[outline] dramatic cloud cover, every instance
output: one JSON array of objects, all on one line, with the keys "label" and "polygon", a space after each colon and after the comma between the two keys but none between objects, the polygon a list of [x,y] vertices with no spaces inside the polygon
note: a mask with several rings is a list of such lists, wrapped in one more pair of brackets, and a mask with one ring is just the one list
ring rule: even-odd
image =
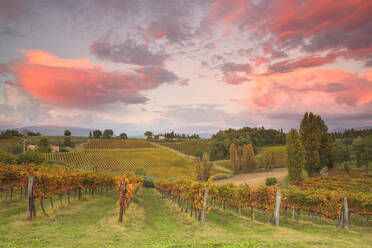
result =
[{"label": "dramatic cloud cover", "polygon": [[322,0],[316,1],[280,0],[200,0],[190,1],[174,0],[156,1],[148,0],[72,1],[54,1],[0,0],[0,128],[34,124],[56,124],[81,126],[95,128],[111,128],[134,135],[141,135],[145,130],[212,133],[222,128],[263,125],[274,128],[294,128],[305,111],[312,111],[322,115],[331,128],[372,126],[372,0]]}]

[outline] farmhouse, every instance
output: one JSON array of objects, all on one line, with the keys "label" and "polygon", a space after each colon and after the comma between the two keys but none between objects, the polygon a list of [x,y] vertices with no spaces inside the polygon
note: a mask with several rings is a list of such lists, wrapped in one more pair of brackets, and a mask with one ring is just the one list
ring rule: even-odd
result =
[{"label": "farmhouse", "polygon": [[36,145],[27,145],[27,150],[28,150],[32,151],[36,149]]},{"label": "farmhouse", "polygon": [[59,146],[50,146],[51,150],[51,152],[55,153],[53,152],[59,152]]}]

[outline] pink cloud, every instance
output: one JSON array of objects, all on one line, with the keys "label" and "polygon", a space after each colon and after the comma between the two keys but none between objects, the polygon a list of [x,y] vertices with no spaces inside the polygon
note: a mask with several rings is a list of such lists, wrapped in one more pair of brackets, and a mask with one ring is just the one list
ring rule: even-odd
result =
[{"label": "pink cloud", "polygon": [[145,67],[131,72],[109,71],[104,67],[100,65],[94,65],[87,59],[65,59],[59,58],[49,53],[39,50],[29,50],[27,51],[21,51],[24,57],[20,62],[10,64],[12,73],[15,75],[18,84],[38,100],[58,106],[77,107],[92,107],[115,102],[122,102],[126,104],[143,103],[147,100],[139,91],[153,89],[164,83],[171,83],[178,80],[177,76],[165,69],[153,67]]},{"label": "pink cloud", "polygon": [[265,110],[266,109],[295,108],[298,106],[311,108],[315,107],[319,107],[325,110],[329,107],[355,107],[370,103],[372,100],[372,71],[368,71],[362,76],[338,69],[324,69],[306,68],[283,74],[277,74],[271,75],[263,74],[259,75],[257,74],[253,75],[251,81],[253,83],[249,97],[240,102],[255,109]]}]

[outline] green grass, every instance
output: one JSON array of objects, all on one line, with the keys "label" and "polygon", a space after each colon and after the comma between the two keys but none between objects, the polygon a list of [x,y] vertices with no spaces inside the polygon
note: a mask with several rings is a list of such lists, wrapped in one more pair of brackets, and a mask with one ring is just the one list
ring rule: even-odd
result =
[{"label": "green grass", "polygon": [[[55,200],[55,208],[51,209],[47,200],[46,205],[48,216],[43,216],[39,211],[37,217],[31,222],[26,220],[25,211],[26,207],[25,202],[1,202],[0,207],[0,247],[87,247],[91,248],[100,247],[342,247],[372,247],[372,230],[354,226],[350,227],[351,231],[345,231],[326,224],[321,225],[302,220],[298,223],[281,219],[281,227],[277,228],[271,224],[258,221],[251,221],[243,212],[243,216],[239,216],[235,211],[229,209],[224,211],[216,207],[209,212],[204,226],[197,222],[186,213],[181,213],[178,207],[162,197],[153,189],[144,188],[139,191],[125,214],[123,224],[117,222],[119,208],[117,204],[117,194],[113,192],[106,193],[102,196],[89,196],[83,201],[73,200],[71,205],[59,207],[59,201]],[[260,220],[261,216],[257,212],[256,219]]]}]

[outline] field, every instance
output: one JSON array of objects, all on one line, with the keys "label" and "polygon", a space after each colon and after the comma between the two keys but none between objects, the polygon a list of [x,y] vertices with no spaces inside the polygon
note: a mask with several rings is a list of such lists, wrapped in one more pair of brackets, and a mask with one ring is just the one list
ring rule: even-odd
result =
[{"label": "field", "polygon": [[93,195],[82,201],[74,200],[69,206],[63,201],[63,208],[57,201],[53,209],[49,206],[49,200],[45,203],[48,216],[39,215],[31,222],[26,220],[26,201],[15,201],[0,202],[0,247],[87,247],[91,248],[98,247],[224,247],[255,247],[259,248],[274,247],[297,247],[301,248],[312,247],[338,247],[343,248],[372,247],[372,232],[364,227],[352,226],[352,231],[343,231],[333,225],[311,223],[309,217],[303,216],[299,222],[292,222],[289,217],[281,219],[281,227],[275,227],[271,224],[263,224],[263,216],[259,212],[255,213],[257,220],[251,221],[244,210],[241,217],[236,211],[228,208],[224,211],[218,208],[213,208],[207,216],[206,224],[204,226],[197,222],[187,214],[181,212],[178,207],[160,196],[154,189],[144,188],[138,192],[129,208],[125,213],[123,223],[119,224],[117,220],[119,209],[117,203],[117,193],[111,192],[101,196]]},{"label": "field", "polygon": [[258,153],[256,157],[258,160],[262,159],[265,153],[269,152],[273,152],[275,159],[274,168],[279,168],[286,167],[286,146],[269,146],[265,147],[258,147]]},{"label": "field", "polygon": [[86,150],[81,152],[61,153],[51,153],[45,154],[46,160],[59,161],[81,168],[94,169],[107,172],[112,171],[116,172],[129,171],[135,172],[140,170],[142,175],[143,171],[147,175],[152,176],[163,177],[192,176],[194,172],[194,164],[184,158],[162,148],[144,148],[140,149],[133,149],[93,150]]},{"label": "field", "polygon": [[83,146],[87,149],[120,149],[139,148],[150,148],[154,147],[152,144],[142,139],[113,139],[115,138],[105,139],[102,138],[98,139],[89,139],[88,143]]},{"label": "field", "polygon": [[173,149],[180,152],[188,155],[195,156],[196,152],[200,152],[199,151],[203,152],[207,152],[208,148],[208,140],[197,140],[199,141],[195,141],[175,142],[156,142],[159,144]]}]

